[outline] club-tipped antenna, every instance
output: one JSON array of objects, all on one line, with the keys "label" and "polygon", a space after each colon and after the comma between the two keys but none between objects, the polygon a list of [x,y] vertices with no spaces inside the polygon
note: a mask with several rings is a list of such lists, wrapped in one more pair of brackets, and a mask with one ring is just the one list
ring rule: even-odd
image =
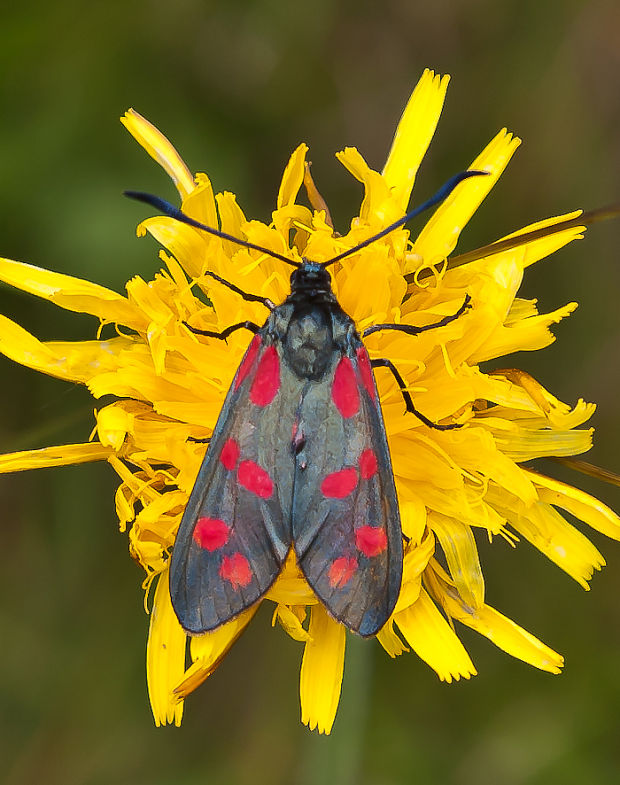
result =
[{"label": "club-tipped antenna", "polygon": [[148,204],[169,217],[206,232],[212,235],[250,249],[261,252],[295,267],[300,267],[300,263],[292,260],[281,254],[248,241],[240,239],[220,230],[204,224],[190,217],[179,208],[167,201],[149,193],[127,190],[123,194],[132,199]]},{"label": "club-tipped antenna", "polygon": [[422,204],[413,209],[404,216],[378,233],[324,263],[322,267],[327,267],[355,253],[380,239],[391,232],[400,227],[421,213],[445,200],[452,192],[459,183],[466,179],[474,176],[489,175],[490,172],[479,170],[467,170],[457,174],[452,177],[430,198]]}]

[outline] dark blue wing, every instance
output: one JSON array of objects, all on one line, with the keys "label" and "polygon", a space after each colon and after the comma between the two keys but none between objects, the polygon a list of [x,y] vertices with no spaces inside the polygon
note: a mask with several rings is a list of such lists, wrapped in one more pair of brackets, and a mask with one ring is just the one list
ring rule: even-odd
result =
[{"label": "dark blue wing", "polygon": [[296,457],[292,517],[293,542],[299,564],[309,584],[334,618],[362,636],[373,636],[385,623],[394,609],[401,585],[403,550],[399,511],[385,430],[374,379],[366,350],[360,342],[349,354],[335,352],[330,371],[322,382],[306,385],[295,425],[302,446]]},{"label": "dark blue wing", "polygon": [[290,437],[302,383],[282,365],[279,344],[270,343],[261,330],[253,339],[228,393],[180,525],[171,561],[170,589],[173,606],[183,628],[194,634],[216,628],[249,607],[264,595],[277,576],[290,548],[290,513],[293,491],[293,462]]}]

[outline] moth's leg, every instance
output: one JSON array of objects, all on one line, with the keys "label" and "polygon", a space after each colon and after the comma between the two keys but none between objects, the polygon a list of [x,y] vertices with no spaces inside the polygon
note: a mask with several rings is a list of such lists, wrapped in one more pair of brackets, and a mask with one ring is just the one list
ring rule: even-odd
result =
[{"label": "moth's leg", "polygon": [[393,363],[388,358],[379,358],[371,360],[371,365],[373,368],[378,367],[385,367],[389,369],[397,382],[406,405],[406,410],[414,415],[422,422],[429,427],[438,430],[450,430],[462,427],[462,424],[457,423],[447,424],[441,424],[435,423],[429,419],[415,408],[410,394],[406,388],[406,383]]},{"label": "moth's leg", "polygon": [[201,438],[191,437],[191,436],[187,438],[188,443],[189,442],[203,444],[207,444],[211,441],[211,437]]},{"label": "moth's leg", "polygon": [[241,296],[245,300],[249,302],[259,302],[261,303],[270,310],[273,310],[275,306],[273,302],[268,298],[246,292],[213,272],[207,271],[203,275],[211,277]]},{"label": "moth's leg", "polygon": [[197,329],[186,322],[182,322],[192,333],[203,336],[217,338],[225,341],[233,332],[239,329],[246,329],[256,334],[260,329],[260,327],[254,323],[249,321],[235,324],[228,327],[221,332]]},{"label": "moth's leg", "polygon": [[403,332],[410,335],[416,335],[429,330],[445,326],[457,319],[471,307],[471,297],[467,294],[463,303],[459,309],[453,314],[449,315],[434,323],[423,326],[416,326],[397,324],[384,324],[374,325],[366,329],[363,333],[363,338],[371,334],[383,330],[395,330]]}]

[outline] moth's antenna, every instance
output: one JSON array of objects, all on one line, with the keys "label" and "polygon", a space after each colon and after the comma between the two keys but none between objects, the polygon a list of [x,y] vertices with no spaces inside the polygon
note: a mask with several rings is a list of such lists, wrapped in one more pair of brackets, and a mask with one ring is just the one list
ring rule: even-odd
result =
[{"label": "moth's antenna", "polygon": [[327,267],[360,250],[375,242],[396,229],[402,226],[416,216],[428,209],[445,200],[459,183],[466,179],[474,176],[489,175],[490,172],[478,170],[466,170],[455,175],[446,182],[432,197],[422,204],[412,210],[403,217],[378,233],[322,264],[322,266]]},{"label": "moth's antenna", "polygon": [[301,267],[300,263],[294,261],[278,253],[248,241],[237,238],[227,233],[204,224],[188,216],[179,208],[159,197],[147,193],[128,190],[123,193],[128,197],[145,203],[153,207],[169,217],[241,246],[261,252],[295,267]]}]

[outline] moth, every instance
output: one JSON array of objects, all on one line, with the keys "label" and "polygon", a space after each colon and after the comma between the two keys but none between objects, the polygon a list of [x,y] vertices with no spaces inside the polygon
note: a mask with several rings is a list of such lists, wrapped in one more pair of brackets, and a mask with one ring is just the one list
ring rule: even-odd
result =
[{"label": "moth", "polygon": [[262,327],[246,320],[218,332],[189,328],[196,334],[224,340],[233,332],[244,328],[254,334],[227,394],[181,522],[171,558],[169,578],[172,603],[182,627],[193,635],[216,629],[257,602],[275,582],[291,549],[307,582],[333,618],[361,637],[373,636],[383,627],[396,606],[402,577],[403,539],[391,460],[373,369],[385,366],[395,377],[408,410],[430,427],[445,430],[459,424],[435,424],[416,409],[402,377],[389,359],[370,359],[362,338],[378,330],[398,330],[413,335],[445,325],[462,315],[470,305],[468,297],[455,314],[423,327],[395,324],[374,325],[360,334],[333,294],[328,267],[377,240],[443,199],[464,179],[488,173],[469,169],[454,176],[429,200],[376,235],[324,263],[305,259],[301,263],[199,223],[163,199],[136,191],[128,194],[187,224],[277,258],[295,268],[290,277],[291,292],[281,305],[244,291],[211,272],[211,276],[247,300],[261,302],[270,312]]}]

